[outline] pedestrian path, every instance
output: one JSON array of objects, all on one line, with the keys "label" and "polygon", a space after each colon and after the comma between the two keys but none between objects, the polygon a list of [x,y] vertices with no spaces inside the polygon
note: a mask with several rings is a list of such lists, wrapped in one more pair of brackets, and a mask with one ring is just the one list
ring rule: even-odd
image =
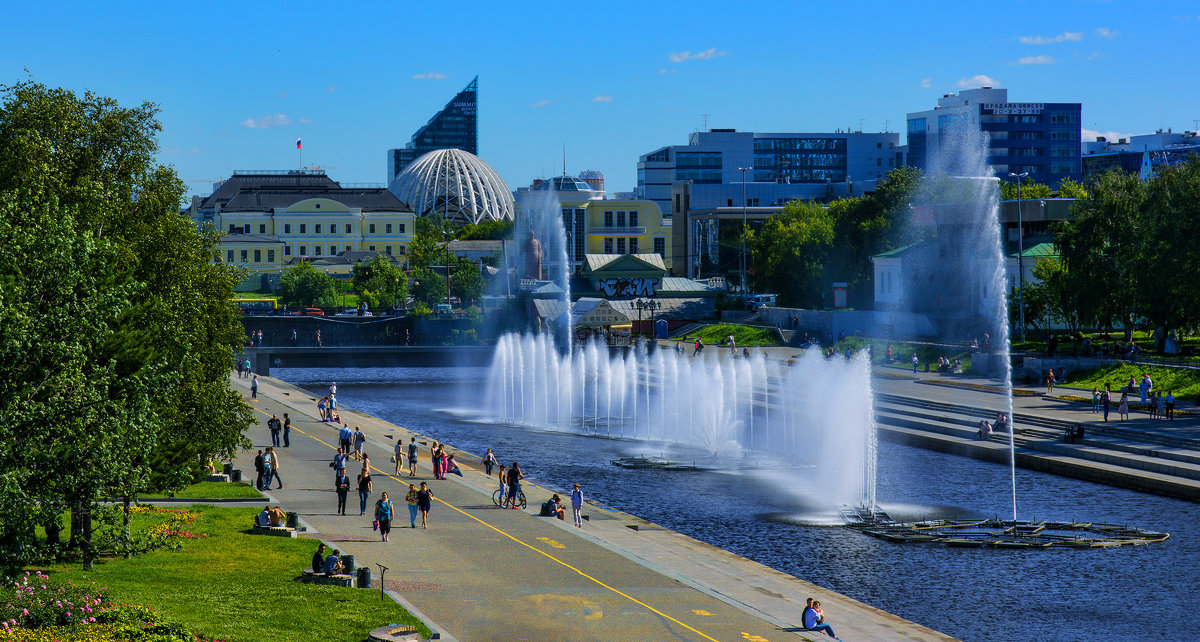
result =
[{"label": "pedestrian path", "polygon": [[[830,622],[843,639],[950,640],[948,636],[619,511],[588,504],[584,512],[589,518],[581,530],[557,519],[536,517],[537,509],[551,492],[532,484],[522,485],[530,501],[527,511],[495,508],[490,496],[496,482],[482,474],[477,457],[462,453],[457,456],[466,476],[434,481],[429,464],[429,445],[436,435],[416,435],[423,444],[417,479],[395,476],[389,458],[397,439],[408,443],[410,431],[349,409],[340,409],[343,420],[367,433],[374,489],[364,517],[357,515],[358,499],[352,491],[347,516],[337,516],[331,462],[337,429],[316,420],[315,399],[304,391],[268,377],[260,377],[258,399],[252,402],[260,421],[249,433],[255,447],[237,458],[237,467],[252,474],[254,451],[271,443],[264,421],[273,413],[290,413],[294,427],[289,448],[278,448],[283,489],[269,489],[269,500],[297,513],[314,535],[371,567],[378,587],[380,565],[387,567],[384,584],[429,619],[433,628],[459,639],[598,640],[822,640],[824,635],[798,631],[805,598],[820,598]],[[409,482],[429,482],[436,496],[428,530],[409,528],[404,497]],[[382,543],[371,527],[371,507],[385,490],[398,508],[390,542]],[[246,393],[248,382],[234,378],[233,387]],[[348,471],[353,479],[358,465],[351,460]],[[297,559],[297,572],[308,563]]]}]

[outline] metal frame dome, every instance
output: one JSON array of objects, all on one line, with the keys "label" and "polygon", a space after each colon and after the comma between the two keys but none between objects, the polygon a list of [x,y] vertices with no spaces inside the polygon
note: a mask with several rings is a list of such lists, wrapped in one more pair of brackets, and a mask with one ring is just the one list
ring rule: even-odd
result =
[{"label": "metal frame dome", "polygon": [[514,203],[511,191],[498,173],[479,157],[459,149],[444,149],[429,152],[418,158],[391,182],[389,189],[396,197],[410,205],[420,217],[436,213],[457,224],[473,224],[488,220],[512,220],[514,216]]}]

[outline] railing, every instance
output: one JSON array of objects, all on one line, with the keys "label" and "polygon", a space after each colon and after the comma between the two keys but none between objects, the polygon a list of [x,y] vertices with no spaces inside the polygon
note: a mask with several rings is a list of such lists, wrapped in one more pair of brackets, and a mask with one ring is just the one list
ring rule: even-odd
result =
[{"label": "railing", "polygon": [[288,169],[284,170],[234,170],[233,175],[325,175],[326,172],[322,169]]},{"label": "railing", "polygon": [[588,227],[588,234],[634,235],[642,235],[646,234],[646,228],[642,226],[631,227],[627,226],[621,227],[607,226],[601,227]]}]

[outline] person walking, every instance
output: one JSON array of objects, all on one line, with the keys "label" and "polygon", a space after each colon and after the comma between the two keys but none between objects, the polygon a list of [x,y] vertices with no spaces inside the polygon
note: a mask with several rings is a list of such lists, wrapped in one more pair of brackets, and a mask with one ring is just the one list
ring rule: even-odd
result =
[{"label": "person walking", "polygon": [[1166,395],[1159,395],[1157,401],[1157,415],[1159,419],[1163,419],[1166,415]]},{"label": "person walking", "polygon": [[498,462],[491,448],[488,448],[486,453],[483,459],[483,463],[485,468],[485,474],[490,477],[494,467]]},{"label": "person walking", "polygon": [[418,453],[419,447],[416,441],[416,437],[412,436],[408,447],[408,456],[409,474],[410,478],[415,477],[418,459]]},{"label": "person walking", "polygon": [[335,474],[345,474],[347,467],[347,457],[344,451],[340,448],[339,448],[330,465],[331,467],[335,468]]},{"label": "person walking", "polygon": [[417,501],[422,523],[422,528],[427,528],[428,517],[431,507],[431,501],[434,495],[431,489],[429,489],[426,482],[421,482],[420,487],[417,493]]},{"label": "person walking", "polygon": [[391,523],[393,516],[393,507],[388,494],[385,490],[375,505],[375,519],[378,523],[378,529],[381,535],[381,541],[388,542],[391,528]]},{"label": "person walking", "polygon": [[1109,384],[1106,382],[1100,396],[1103,412],[1104,421],[1107,422],[1110,413],[1111,393]]},{"label": "person walking", "polygon": [[327,417],[326,411],[327,405],[327,397],[322,396],[317,403],[317,407],[321,423],[327,421],[326,417]]},{"label": "person walking", "polygon": [[1175,404],[1175,398],[1172,391],[1168,391],[1165,400],[1165,406],[1166,418],[1173,421]]},{"label": "person walking", "polygon": [[1118,413],[1121,421],[1127,421],[1129,418],[1128,414],[1129,410],[1128,393],[1123,392],[1121,396],[1120,403],[1118,407]]},{"label": "person walking", "polygon": [[1047,395],[1053,394],[1054,386],[1056,381],[1055,376],[1053,369],[1048,369],[1046,379]]},{"label": "person walking", "polygon": [[703,348],[703,344],[701,339],[697,338],[694,344],[694,348],[693,357],[700,353]]},{"label": "person walking", "polygon": [[418,492],[416,486],[410,483],[408,491],[405,498],[408,505],[410,520],[410,526],[415,529],[415,523],[418,512]]},{"label": "person walking", "polygon": [[250,386],[251,396],[252,400],[256,400],[259,385],[258,378],[257,374],[254,374]]},{"label": "person walking", "polygon": [[394,452],[392,457],[394,464],[394,475],[399,477],[404,457],[404,445],[402,440],[397,440],[394,446]]},{"label": "person walking", "polygon": [[251,363],[249,359],[245,359],[243,365],[243,370],[246,376],[250,376],[251,372]]},{"label": "person walking", "polygon": [[499,506],[504,507],[507,497],[507,468],[500,464],[498,474],[498,482],[499,500],[497,503]]},{"label": "person walking", "polygon": [[363,454],[363,447],[365,443],[365,435],[359,426],[356,426],[353,433],[354,451],[354,459],[358,461],[362,460]]},{"label": "person walking", "polygon": [[284,418],[282,428],[283,447],[290,447],[290,433],[292,426],[288,413],[284,413]]},{"label": "person walking", "polygon": [[264,462],[263,452],[260,448],[254,460],[254,464],[256,472],[256,477],[255,488],[260,491],[263,490]]},{"label": "person walking", "polygon": [[507,473],[508,496],[505,503],[513,509],[518,509],[520,489],[520,480],[524,477],[519,467],[519,463],[514,461]]},{"label": "person walking", "polygon": [[438,442],[434,442],[431,448],[431,465],[435,479],[442,479],[441,470],[441,446]]},{"label": "person walking", "polygon": [[1100,393],[1098,388],[1094,386],[1092,393],[1092,413],[1095,414],[1099,412],[1100,400]]},{"label": "person walking", "polygon": [[269,447],[263,455],[263,478],[261,490],[269,489],[273,473],[271,450]]},{"label": "person walking", "polygon": [[360,516],[365,515],[367,500],[373,489],[371,477],[369,469],[364,468],[358,476],[358,493],[360,501]]},{"label": "person walking", "polygon": [[279,473],[279,461],[273,447],[267,449],[267,455],[270,467],[270,472],[265,483],[266,487],[269,488],[272,479],[278,481],[278,489],[284,488]]},{"label": "person walking", "polygon": [[337,495],[338,505],[336,514],[345,516],[346,512],[346,507],[348,492],[350,485],[350,480],[346,475],[344,469],[339,469],[335,476],[335,490]]},{"label": "person walking", "polygon": [[582,521],[581,514],[583,499],[583,495],[581,491],[579,483],[574,483],[571,495],[571,503],[574,525],[578,528],[582,528]]},{"label": "person walking", "polygon": [[918,357],[916,353],[913,353],[912,360],[913,374],[916,375],[917,373],[919,361]]},{"label": "person walking", "polygon": [[314,347],[319,347],[317,348],[323,347],[323,341],[321,335],[320,329],[315,330]]},{"label": "person walking", "polygon": [[276,415],[272,414],[271,418],[268,420],[267,424],[271,434],[272,445],[276,447],[280,446],[280,435],[282,428],[281,423]]},{"label": "person walking", "polygon": [[1142,380],[1139,386],[1140,396],[1140,400],[1143,405],[1147,403],[1148,394],[1152,389],[1152,381],[1148,374],[1143,373]]},{"label": "person walking", "polygon": [[291,345],[294,347],[298,347],[298,335],[297,330],[293,328],[291,331],[290,338]]},{"label": "person walking", "polygon": [[339,440],[339,444],[343,452],[349,455],[351,452],[351,441],[353,437],[353,433],[347,425],[343,424],[338,434]]}]

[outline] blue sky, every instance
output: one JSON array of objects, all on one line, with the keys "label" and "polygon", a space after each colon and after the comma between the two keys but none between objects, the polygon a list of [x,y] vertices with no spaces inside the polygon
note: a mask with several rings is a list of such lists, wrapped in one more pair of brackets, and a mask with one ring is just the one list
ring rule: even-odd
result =
[{"label": "blue sky", "polygon": [[633,189],[638,155],[664,145],[685,143],[689,133],[707,126],[756,131],[831,131],[838,128],[902,131],[906,112],[931,108],[942,94],[985,83],[1007,88],[1012,102],[1083,102],[1083,129],[1125,135],[1164,129],[1193,129],[1200,116],[1200,87],[1194,74],[1200,55],[1200,3],[1087,1],[979,3],[942,2],[572,3],[345,3],[294,1],[286,3],[108,3],[8,2],[5,39],[0,48],[0,84],[20,81],[26,67],[37,82],[109,95],[128,105],[147,100],[161,105],[161,161],[174,165],[193,193],[209,193],[209,182],[241,169],[282,169],[300,166],[294,140],[304,137],[303,164],[324,167],[336,181],[384,182],[386,149],[400,146],[476,74],[480,79],[480,155],[497,169],[513,189],[561,171],[564,144],[570,173],[593,168],[606,174],[609,192]]}]

